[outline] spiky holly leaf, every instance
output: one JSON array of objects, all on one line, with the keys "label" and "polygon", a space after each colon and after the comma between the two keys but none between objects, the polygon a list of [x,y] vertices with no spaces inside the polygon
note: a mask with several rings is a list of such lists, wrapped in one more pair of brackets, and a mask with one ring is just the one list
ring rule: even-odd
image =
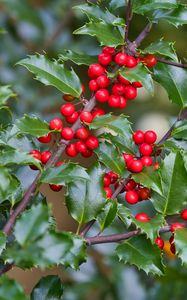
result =
[{"label": "spiky holly leaf", "polygon": [[24,134],[28,134],[33,136],[38,137],[46,135],[52,130],[49,129],[49,125],[47,122],[40,119],[34,116],[24,115],[25,116],[18,120],[17,119],[16,125],[20,132],[20,133]]},{"label": "spiky holly leaf", "polygon": [[63,289],[64,291],[63,285],[61,279],[57,276],[53,275],[49,275],[47,276],[40,279],[40,280],[33,289],[31,295],[31,300],[39,300],[37,299],[44,300],[62,300],[63,298]]},{"label": "spiky holly leaf", "polygon": [[117,207],[118,209],[117,202],[113,200],[111,200],[106,203],[101,212],[98,216],[97,219],[98,222],[100,227],[100,231],[104,231],[103,230],[111,225],[115,218],[117,213]]},{"label": "spiky holly leaf", "polygon": [[187,24],[187,9],[186,5],[180,4],[178,4],[176,8],[168,10],[162,9],[156,11],[154,15],[153,13],[153,18],[154,22],[157,21],[164,20],[173,25],[176,27],[178,27],[182,25]]},{"label": "spiky holly leaf", "polygon": [[67,61],[69,60],[78,65],[85,65],[90,66],[90,65],[98,62],[98,60],[97,56],[92,56],[85,53],[81,53],[75,52],[71,50],[66,50],[58,57],[63,61]]},{"label": "spiky holly leaf", "polygon": [[5,86],[0,86],[0,106],[4,105],[6,103],[9,98],[13,97],[17,96],[16,95],[11,89],[9,85],[3,85]]},{"label": "spiky holly leaf", "polygon": [[186,142],[187,138],[187,121],[185,120],[178,122],[177,123],[172,131],[172,137],[173,137],[178,140],[185,140]]},{"label": "spiky holly leaf", "polygon": [[175,0],[144,0],[138,1],[140,0],[134,0],[133,3],[133,12],[137,13],[138,14],[143,14],[143,15],[148,12],[155,10],[161,9],[170,10],[173,8],[177,7],[177,1]]},{"label": "spiky holly leaf", "polygon": [[0,277],[0,299],[5,300],[28,300],[28,298],[24,293],[23,289],[22,289],[21,285],[19,285],[16,281],[5,276],[1,276],[3,277]]},{"label": "spiky holly leaf", "polygon": [[175,234],[174,241],[175,239],[175,244],[177,255],[181,260],[183,264],[187,265],[187,229],[185,228],[183,229],[178,229],[176,230],[174,236]]}]

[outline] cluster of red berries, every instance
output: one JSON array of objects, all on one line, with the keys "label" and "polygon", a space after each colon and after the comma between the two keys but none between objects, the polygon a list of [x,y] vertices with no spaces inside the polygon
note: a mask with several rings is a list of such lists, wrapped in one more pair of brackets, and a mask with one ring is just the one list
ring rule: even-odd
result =
[{"label": "cluster of red berries", "polygon": [[138,58],[128,55],[123,52],[117,52],[116,48],[110,47],[104,47],[101,54],[98,57],[98,63],[93,64],[89,66],[88,73],[89,78],[90,76],[89,87],[91,92],[95,93],[96,100],[101,103],[107,102],[110,107],[122,109],[126,107],[127,103],[127,100],[132,100],[136,98],[137,94],[137,88],[141,88],[142,86],[141,82],[137,81],[132,83],[119,74],[116,80],[111,80],[107,75],[107,68],[111,66],[111,64],[115,65],[115,64],[119,67],[123,66],[129,69],[136,67],[139,62],[144,63],[147,67],[151,67],[155,66],[156,62],[156,57],[152,55],[148,55],[144,57],[138,57]]}]

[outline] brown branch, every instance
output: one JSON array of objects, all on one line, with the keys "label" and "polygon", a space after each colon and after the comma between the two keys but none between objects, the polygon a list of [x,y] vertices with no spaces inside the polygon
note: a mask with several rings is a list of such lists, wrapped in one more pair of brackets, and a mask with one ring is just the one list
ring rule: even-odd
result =
[{"label": "brown branch", "polygon": [[12,269],[13,265],[14,264],[5,264],[0,271],[0,276],[4,274],[5,273],[6,273]]},{"label": "brown branch", "polygon": [[173,61],[168,60],[161,58],[157,58],[157,61],[165,64],[175,66],[181,68],[187,68],[187,64],[178,63]]},{"label": "brown branch", "polygon": [[126,14],[126,19],[125,34],[125,40],[126,44],[128,42],[129,28],[130,23],[132,16],[132,0],[129,0],[128,2]]}]

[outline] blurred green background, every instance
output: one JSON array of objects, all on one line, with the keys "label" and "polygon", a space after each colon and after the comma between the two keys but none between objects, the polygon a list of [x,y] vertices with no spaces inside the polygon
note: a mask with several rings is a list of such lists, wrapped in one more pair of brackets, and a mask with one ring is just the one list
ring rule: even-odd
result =
[{"label": "blurred green background", "polygon": [[[55,116],[59,116],[58,110],[62,102],[61,94],[53,88],[46,87],[34,80],[32,75],[24,69],[15,65],[17,61],[25,57],[29,54],[47,52],[48,56],[53,58],[66,49],[70,49],[91,54],[99,54],[100,48],[96,39],[85,36],[73,36],[72,31],[84,24],[86,17],[71,8],[84,1],[62,0],[5,0],[0,2],[0,27],[4,29],[5,33],[0,35],[0,84],[11,84],[17,95],[16,100],[11,100],[10,105],[13,109],[15,119],[26,113],[38,115],[48,121]],[[168,267],[166,271],[167,275],[162,278],[155,278],[133,268],[118,263],[113,253],[113,245],[93,247],[89,252],[88,262],[82,266],[78,272],[62,269],[55,269],[47,272],[39,270],[25,271],[16,268],[9,272],[9,276],[16,278],[24,287],[28,294],[42,275],[47,274],[59,274],[65,285],[64,300],[95,300],[99,299],[114,300],[157,300],[177,300],[186,299],[187,289],[186,284],[187,272],[174,257],[167,256],[163,257],[167,262]],[[160,138],[166,132],[179,110],[177,106],[170,103],[164,90],[159,86],[155,84],[155,96],[151,97],[143,88],[139,93],[138,98],[130,103],[124,113],[130,116],[134,129],[154,129]],[[176,41],[175,46],[180,59],[186,56],[187,26],[183,26],[178,29],[164,22],[160,22],[154,29],[142,46],[146,46],[151,42],[164,37],[166,41]],[[77,226],[68,215],[63,200],[63,192],[55,194],[44,185],[41,190],[47,197],[48,201],[52,203],[54,212],[59,229],[75,231]],[[143,28],[146,21],[142,16],[134,16],[130,29],[130,38],[133,40]],[[74,66],[84,84],[88,84],[87,68]],[[24,185],[28,186],[34,175],[27,167],[21,175],[25,180]],[[106,232],[117,232],[125,230],[120,224],[114,223],[112,229]],[[145,204],[138,204],[134,210],[139,211]],[[123,16],[124,12],[119,9],[118,15]],[[152,210],[146,205],[145,211]],[[91,234],[97,233],[93,230]]]}]

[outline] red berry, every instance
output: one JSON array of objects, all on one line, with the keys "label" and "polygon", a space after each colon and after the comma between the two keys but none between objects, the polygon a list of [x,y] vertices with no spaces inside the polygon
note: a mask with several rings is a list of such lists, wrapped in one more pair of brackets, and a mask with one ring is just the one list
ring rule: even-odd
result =
[{"label": "red berry", "polygon": [[49,124],[51,130],[56,130],[61,131],[61,130],[63,126],[62,120],[58,118],[55,118],[51,120]]},{"label": "red berry", "polygon": [[60,161],[56,163],[55,166],[58,167],[62,165],[63,164],[65,163]]},{"label": "red berry", "polygon": [[127,100],[122,96],[118,96],[120,97],[120,101],[119,108],[121,109],[125,108],[127,104]]},{"label": "red berry", "polygon": [[115,63],[121,66],[126,64],[127,56],[125,53],[121,52],[119,53],[115,56]]},{"label": "red berry", "polygon": [[134,173],[138,173],[142,171],[144,166],[142,162],[141,161],[141,160],[136,159],[132,159],[128,164],[128,166],[127,166],[130,171]]},{"label": "red berry", "polygon": [[121,83],[117,83],[113,85],[112,90],[112,94],[119,95],[123,95],[125,92],[125,86]]},{"label": "red berry", "polygon": [[51,157],[51,155],[52,155],[50,151],[45,151],[41,153],[41,160],[43,164],[46,164]]},{"label": "red berry", "polygon": [[75,144],[71,144],[67,146],[65,151],[67,155],[71,157],[75,157],[78,153],[76,149],[76,148]]},{"label": "red berry", "polygon": [[149,156],[143,156],[141,159],[142,162],[144,166],[149,167],[147,166],[152,166],[153,162],[151,157]]},{"label": "red berry", "polygon": [[39,142],[44,143],[50,143],[52,139],[52,135],[50,133],[44,136],[39,137],[38,140]]},{"label": "red berry", "polygon": [[157,135],[154,131],[150,130],[148,131],[146,131],[144,135],[145,142],[149,144],[151,144],[155,143],[157,139]]},{"label": "red berry", "polygon": [[125,195],[125,200],[130,204],[136,204],[138,201],[138,195],[136,191],[127,191]]},{"label": "red berry", "polygon": [[125,92],[124,93],[126,98],[130,100],[134,100],[132,99],[136,98],[137,94],[137,91],[135,87],[131,85],[129,85],[125,87]]},{"label": "red berry", "polygon": [[103,74],[105,71],[105,69],[99,64],[95,63],[95,64],[90,65],[88,72],[89,76],[91,75],[91,78],[96,78]]},{"label": "red berry", "polygon": [[150,54],[148,55],[145,57],[144,56],[144,60],[143,60],[146,65],[146,66],[150,68],[155,66],[157,62],[157,60],[155,56]]},{"label": "red berry", "polygon": [[165,248],[164,247],[164,240],[162,238],[158,237],[157,237],[155,241],[155,244],[161,249]]},{"label": "red berry", "polygon": [[89,89],[93,92],[97,91],[99,88],[99,87],[96,80],[94,79],[93,79],[89,81]]},{"label": "red berry", "polygon": [[85,142],[81,141],[77,141],[75,144],[77,152],[78,152],[82,153],[86,151],[87,149]]},{"label": "red berry", "polygon": [[133,140],[136,144],[140,144],[144,143],[144,134],[141,130],[137,130],[133,135]]},{"label": "red berry", "polygon": [[121,102],[120,97],[121,96],[115,95],[111,95],[108,100],[108,104],[110,107],[119,108]]},{"label": "red berry", "polygon": [[73,129],[68,127],[64,127],[62,130],[61,135],[62,138],[66,140],[72,140],[74,137],[74,133]]},{"label": "red berry", "polygon": [[92,113],[93,119],[97,117],[97,116],[101,116],[105,115],[105,111],[103,109],[99,108],[95,108]]},{"label": "red berry", "polygon": [[109,78],[105,75],[104,74],[100,76],[99,76],[96,81],[98,86],[102,89],[103,88],[107,88],[109,86],[110,82]]},{"label": "red berry", "polygon": [[113,47],[109,47],[107,46],[103,48],[102,51],[104,53],[112,55],[115,54],[115,48]]},{"label": "red berry", "polygon": [[112,184],[113,184],[117,181],[119,177],[118,174],[114,173],[116,172],[110,171],[106,174],[109,176],[111,183]]},{"label": "red berry", "polygon": [[82,83],[81,85],[82,90],[82,94],[85,93],[85,87]]},{"label": "red berry", "polygon": [[111,198],[113,193],[111,188],[109,187],[104,187],[104,191],[106,192],[106,196],[107,198]]},{"label": "red berry", "polygon": [[183,220],[187,220],[187,209],[184,209],[181,213],[181,217]]},{"label": "red berry", "polygon": [[108,187],[111,183],[111,180],[109,176],[107,175],[109,174],[105,174],[103,181],[104,181],[104,187]]},{"label": "red berry", "polygon": [[66,121],[70,124],[72,124],[76,122],[79,116],[79,113],[75,111],[72,115],[66,118]]},{"label": "red berry", "polygon": [[88,128],[84,127],[82,127],[78,129],[75,136],[76,136],[77,140],[78,139],[84,140],[87,139],[89,135],[89,131]]},{"label": "red berry", "polygon": [[86,146],[90,149],[92,149],[90,150],[94,149],[98,148],[99,144],[99,141],[97,137],[91,135],[87,138],[86,142]]},{"label": "red berry", "polygon": [[119,82],[125,85],[130,85],[131,84],[130,81],[129,81],[122,76],[120,75],[119,74],[117,78]]},{"label": "red berry", "polygon": [[126,59],[126,67],[129,68],[133,68],[137,65],[137,61],[135,57],[128,55]]},{"label": "red berry", "polygon": [[135,219],[142,222],[147,222],[151,219],[150,218],[147,214],[143,213],[138,213],[137,215],[136,213]]},{"label": "red berry", "polygon": [[50,184],[49,185],[51,189],[52,190],[56,192],[59,192],[62,188],[64,186],[60,185]]},{"label": "red berry", "polygon": [[136,188],[137,184],[133,179],[131,179],[126,183],[125,188],[126,191],[133,190]]},{"label": "red berry", "polygon": [[93,151],[89,149],[86,149],[86,151],[82,152],[81,155],[86,158],[91,157],[93,153]]},{"label": "red berry", "polygon": [[153,167],[154,165],[154,170],[158,170],[160,168],[160,164],[158,162],[154,163]]},{"label": "red berry", "polygon": [[63,116],[68,117],[72,115],[75,111],[75,107],[74,104],[68,103],[69,104],[65,104],[61,106],[60,111]]},{"label": "red berry", "polygon": [[132,83],[135,88],[142,88],[143,87],[140,81],[137,81]]},{"label": "red berry", "polygon": [[109,54],[105,53],[101,53],[98,57],[98,60],[100,64],[104,66],[108,66],[112,61],[112,56]]},{"label": "red berry", "polygon": [[102,103],[104,102],[108,102],[107,101],[109,97],[109,93],[107,89],[100,89],[96,92],[95,96],[97,100],[98,101]]},{"label": "red berry", "polygon": [[93,119],[93,117],[91,113],[87,111],[82,111],[80,114],[80,120],[83,122],[87,123],[91,123]]},{"label": "red berry", "polygon": [[139,201],[146,200],[150,198],[151,194],[151,192],[149,188],[143,187],[144,188],[139,188],[137,191],[139,199]]},{"label": "red berry", "polygon": [[74,101],[75,97],[71,95],[67,94],[65,94],[64,93],[63,98],[66,102],[70,102]]},{"label": "red berry", "polygon": [[184,224],[178,223],[173,223],[172,225],[171,223],[170,230],[172,232],[173,232],[177,229],[180,229],[185,228]]},{"label": "red berry", "polygon": [[142,144],[141,144],[139,148],[140,154],[146,156],[150,156],[151,155],[153,151],[153,148],[150,144],[144,143]]},{"label": "red berry", "polygon": [[174,254],[176,254],[176,252],[175,243],[172,243],[170,247],[170,251]]},{"label": "red berry", "polygon": [[[29,154],[30,154],[36,159],[40,161],[41,161],[41,155],[40,151],[36,150],[32,150]],[[34,165],[30,165],[30,168],[33,170],[38,170],[38,168]]]},{"label": "red berry", "polygon": [[122,154],[124,159],[124,161],[127,165],[134,157],[134,155],[130,154]]}]

